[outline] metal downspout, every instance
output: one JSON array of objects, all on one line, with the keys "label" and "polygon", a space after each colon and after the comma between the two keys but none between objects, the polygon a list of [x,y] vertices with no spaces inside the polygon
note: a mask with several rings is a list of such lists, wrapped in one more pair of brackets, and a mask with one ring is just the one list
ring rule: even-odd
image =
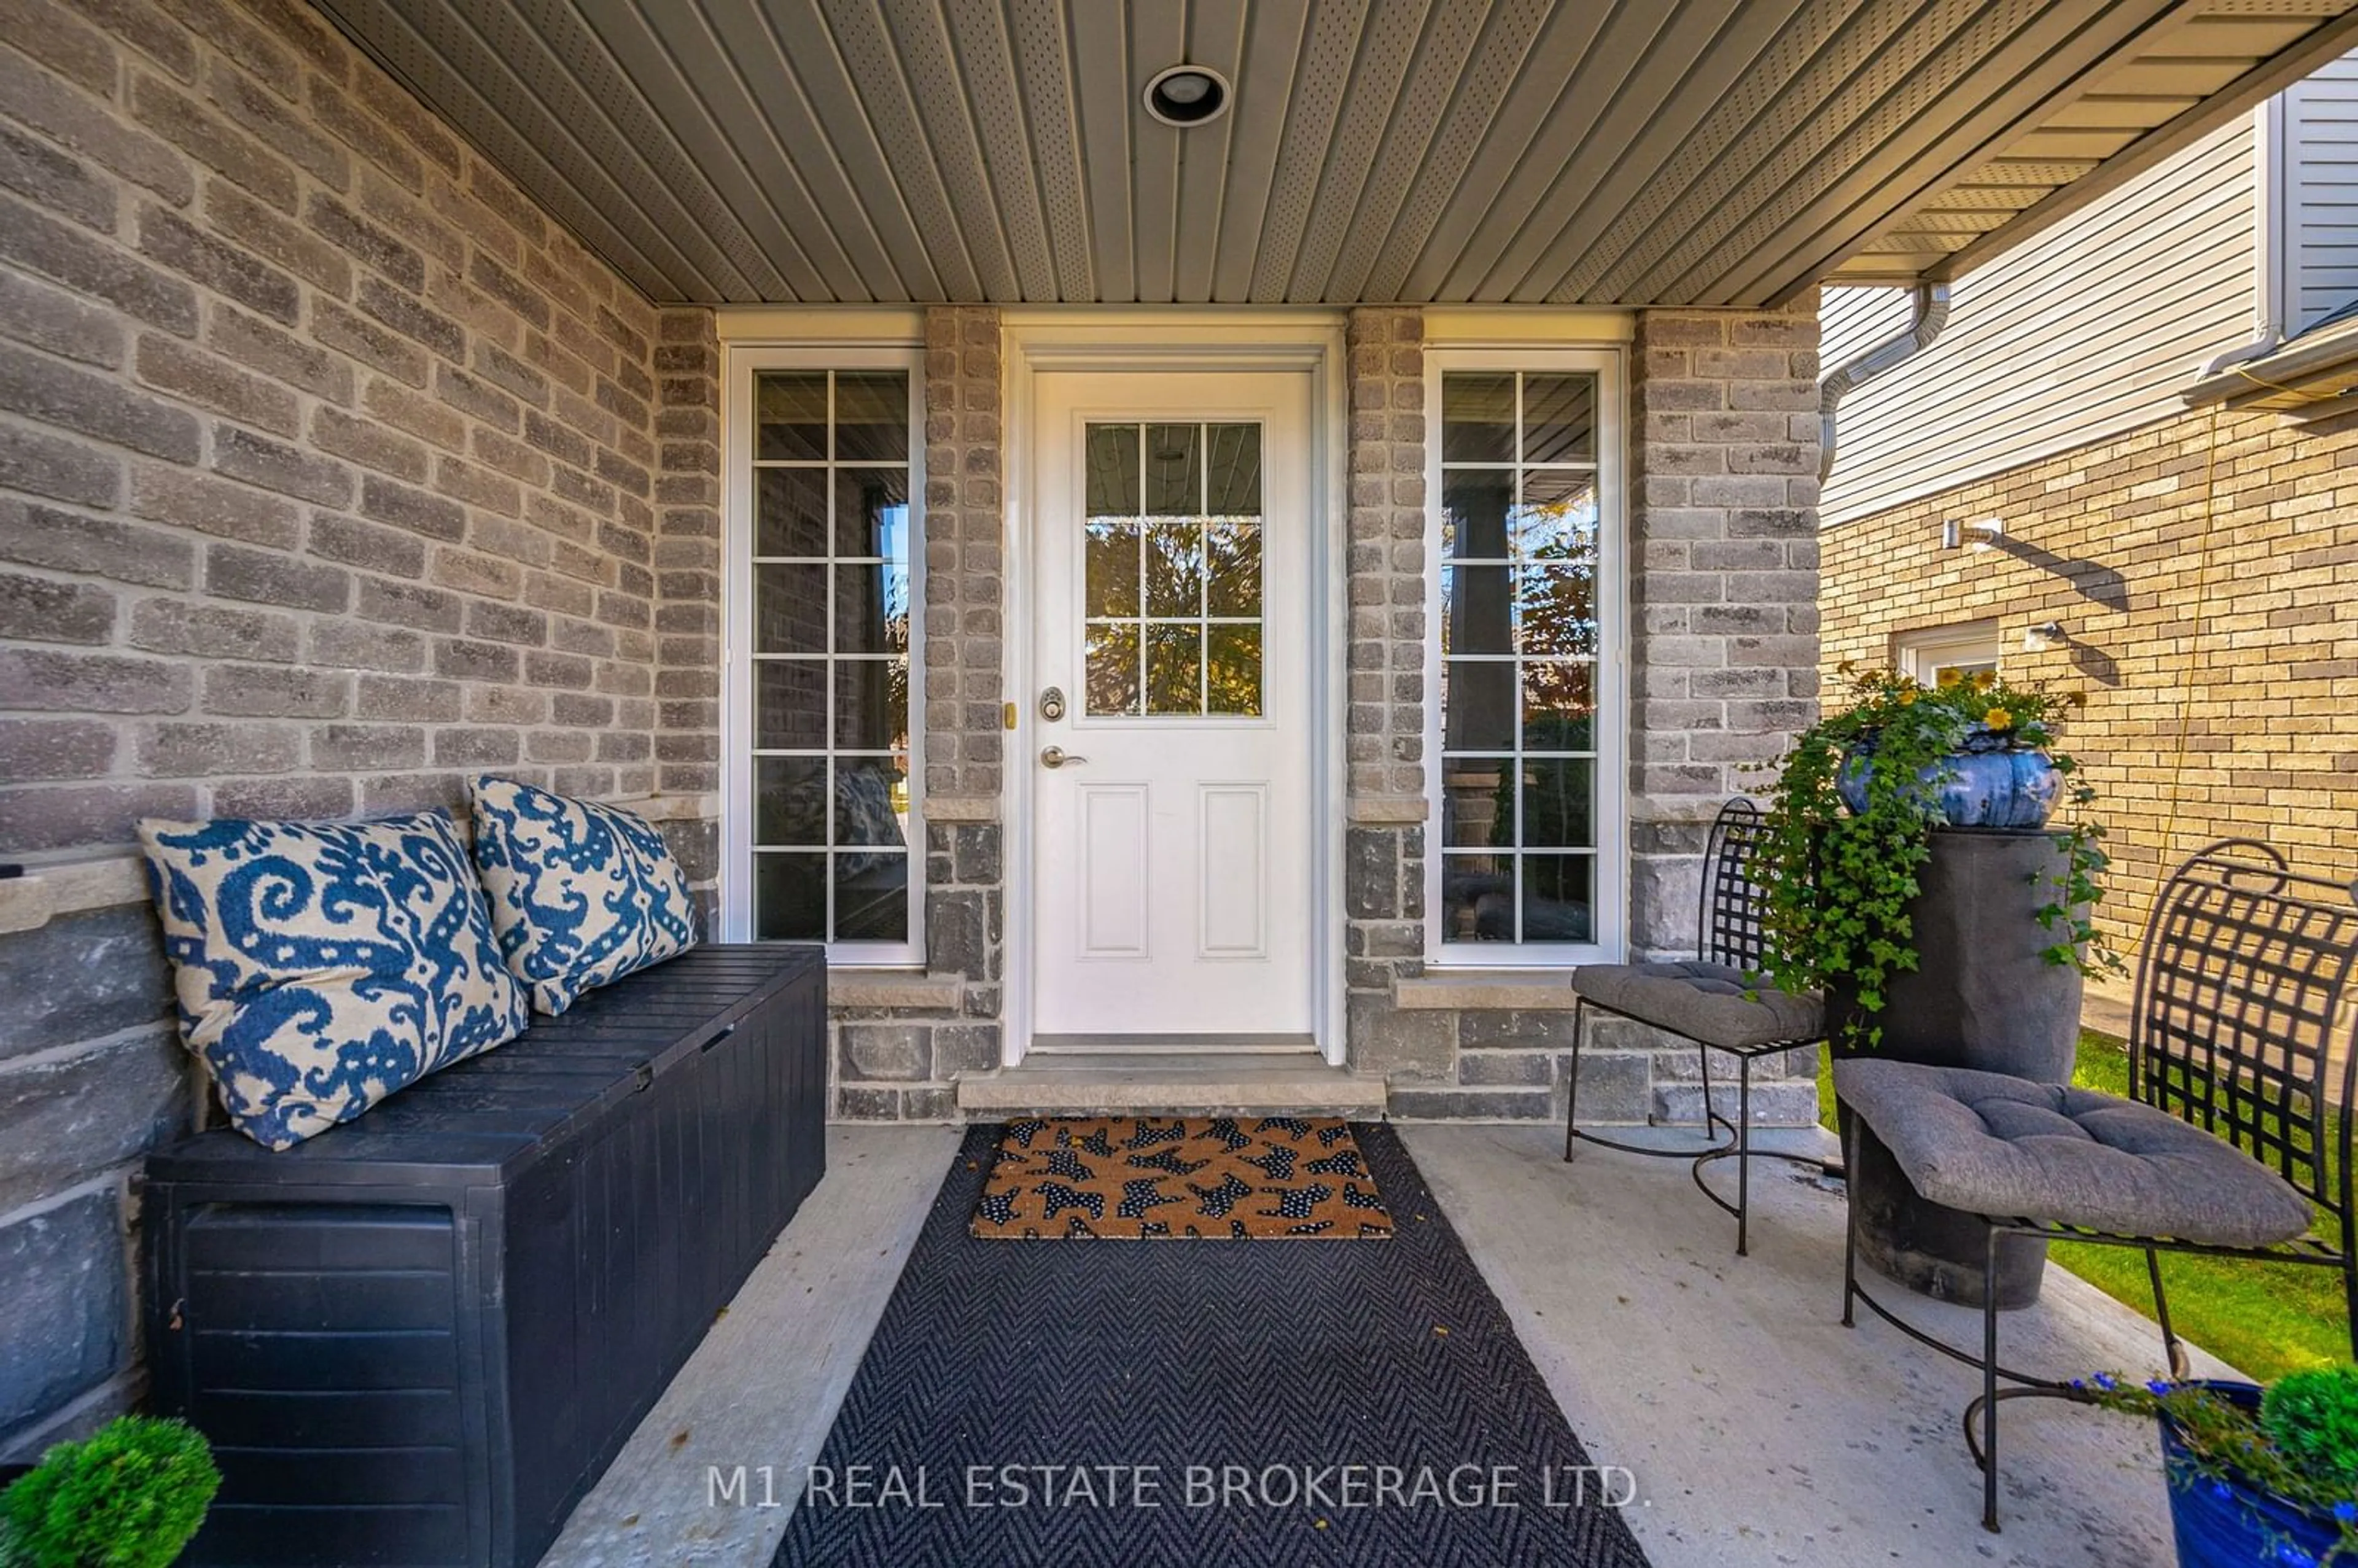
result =
[{"label": "metal downspout", "polygon": [[1830,475],[1837,452],[1837,408],[1843,398],[1862,384],[1909,360],[1931,345],[1943,330],[1950,315],[1950,284],[1945,281],[1922,281],[1914,288],[1912,318],[1907,329],[1858,354],[1823,378],[1821,396],[1821,480]]}]

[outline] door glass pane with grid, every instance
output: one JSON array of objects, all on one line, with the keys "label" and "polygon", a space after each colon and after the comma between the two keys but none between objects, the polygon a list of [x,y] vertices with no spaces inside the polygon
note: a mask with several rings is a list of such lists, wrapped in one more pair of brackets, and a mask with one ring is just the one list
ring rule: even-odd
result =
[{"label": "door glass pane with grid", "polygon": [[1090,423],[1086,430],[1085,711],[1090,716],[1259,716],[1262,713],[1260,427],[1258,424],[1124,423]]}]

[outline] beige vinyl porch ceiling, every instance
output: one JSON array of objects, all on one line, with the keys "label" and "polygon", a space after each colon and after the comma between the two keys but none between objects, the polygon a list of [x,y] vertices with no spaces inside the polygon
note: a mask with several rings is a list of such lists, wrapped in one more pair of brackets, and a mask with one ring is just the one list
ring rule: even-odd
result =
[{"label": "beige vinyl porch ceiling", "polygon": [[[316,0],[325,12],[657,302],[1476,302],[1754,305],[1779,302],[1822,280],[1903,281],[1965,268],[2358,44],[2358,0]],[[1140,103],[1148,78],[1180,61],[1213,67],[1235,85],[1230,113],[1184,132],[1154,122]]]}]

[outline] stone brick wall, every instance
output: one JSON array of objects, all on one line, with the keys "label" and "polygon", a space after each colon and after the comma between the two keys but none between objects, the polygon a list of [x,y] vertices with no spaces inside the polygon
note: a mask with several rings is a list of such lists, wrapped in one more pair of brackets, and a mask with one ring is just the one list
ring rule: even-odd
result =
[{"label": "stone brick wall", "polygon": [[454,800],[466,770],[517,766],[581,793],[644,795],[656,786],[654,310],[301,6],[227,9],[200,35],[135,6],[102,10],[123,32],[30,0],[38,14],[11,33],[40,59],[10,66],[12,149],[0,241],[8,298],[0,358],[5,574],[0,578],[0,702],[32,716],[9,720],[10,782],[0,793],[0,841],[24,852],[123,842],[138,814],[270,813],[328,816]]},{"label": "stone brick wall", "polygon": [[[127,1251],[128,1177],[141,1151],[190,1119],[150,915],[106,862],[141,814],[335,816],[461,800],[467,773],[492,767],[588,795],[710,791],[716,754],[717,405],[708,313],[659,313],[296,0],[113,0],[103,6],[17,0],[0,57],[0,858],[44,872],[0,892],[0,1457],[109,1411],[134,1393],[136,1358]],[[692,804],[670,824],[699,877],[711,875],[710,831]],[[96,857],[98,894],[57,903],[49,889]]]},{"label": "stone brick wall", "polygon": [[[654,790],[662,795],[714,797],[721,786],[720,635],[722,498],[719,351],[709,309],[669,308],[660,313],[654,352],[656,518],[652,546],[657,600]],[[665,830],[695,882],[708,893],[719,871],[718,817],[700,815],[673,819]]]},{"label": "stone brick wall", "polygon": [[[2063,729],[2062,744],[2084,763],[2114,864],[2097,922],[2116,946],[2131,951],[2167,868],[2204,844],[2224,836],[2261,837],[2337,878],[2358,871],[2358,514],[2348,473],[2358,461],[2358,416],[2297,424],[2270,415],[2192,413],[1841,525],[1826,534],[1824,665],[1887,663],[1898,633],[1983,620],[1998,622],[2004,674],[2088,697]],[[1941,523],[2003,517],[2006,535],[1992,550],[1942,550]],[[2065,631],[2061,647],[2026,651],[2025,631],[2052,620]]]},{"label": "stone brick wall", "polygon": [[987,307],[936,307],[925,311],[925,791],[936,819],[969,818],[984,813],[993,821],[1003,782],[1003,641],[1002,351],[1001,312]]},{"label": "stone brick wall", "polygon": [[[1704,832],[1724,798],[1751,784],[1739,767],[1780,757],[1790,734],[1815,717],[1816,671],[1816,301],[1781,312],[1642,311],[1632,350],[1630,515],[1632,947],[1637,956],[1691,952]],[[1405,1118],[1560,1119],[1567,1113],[1572,992],[1557,976],[1475,977],[1425,966],[1423,697],[1428,532],[1422,318],[1414,311],[1367,308],[1350,314],[1350,764],[1346,880],[1349,1063],[1389,1077],[1392,1114]],[[1699,1121],[1703,1099],[1694,1049],[1624,1020],[1600,1019],[1585,1048],[1580,1088],[1583,1121]],[[1809,1053],[1762,1065],[1754,1119],[1768,1124],[1810,1123],[1816,1115]]]},{"label": "stone brick wall", "polygon": [[1346,334],[1349,389],[1347,463],[1349,651],[1347,792],[1364,818],[1401,806],[1414,814],[1425,799],[1427,534],[1425,372],[1422,314],[1412,309],[1372,308],[1350,311]]},{"label": "stone brick wall", "polygon": [[1005,574],[1001,449],[1003,374],[1001,315],[995,308],[944,306],[925,311],[924,710],[926,838],[925,946],[928,973],[923,985],[861,983],[838,989],[833,1058],[835,1115],[854,1119],[954,1119],[956,1078],[996,1068],[1002,1054],[1001,1012],[1005,969],[1003,654]]},{"label": "stone brick wall", "polygon": [[1419,1081],[1444,1076],[1454,1054],[1450,1019],[1401,1012],[1393,1006],[1393,985],[1423,973],[1426,795],[1423,750],[1428,530],[1423,321],[1416,310],[1371,308],[1351,311],[1346,331],[1348,386],[1347,570],[1348,612],[1345,957],[1347,1054],[1354,1070]]},{"label": "stone brick wall", "polygon": [[1780,758],[1791,735],[1815,719],[1818,686],[1818,422],[1816,300],[1812,296],[1782,313],[1658,310],[1639,313],[1632,363],[1631,579],[1632,762],[1629,782],[1632,948],[1646,954],[1692,953],[1704,835],[1724,800],[1762,782],[1745,768]]}]

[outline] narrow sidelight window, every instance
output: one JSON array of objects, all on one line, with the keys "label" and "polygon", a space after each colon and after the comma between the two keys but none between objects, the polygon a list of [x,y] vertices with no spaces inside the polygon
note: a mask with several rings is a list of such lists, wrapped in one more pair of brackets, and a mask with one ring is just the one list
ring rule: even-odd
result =
[{"label": "narrow sidelight window", "polygon": [[914,943],[920,909],[913,776],[913,595],[919,532],[911,473],[911,373],[902,369],[849,370],[794,369],[754,373],[751,427],[752,926],[755,938],[903,946]]},{"label": "narrow sidelight window", "polygon": [[1601,564],[1598,374],[1515,370],[1446,372],[1440,376],[1438,591],[1439,694],[1437,933],[1443,950],[1489,944],[1585,948],[1606,939],[1598,904],[1618,878],[1599,869],[1606,839],[1600,818]]}]

